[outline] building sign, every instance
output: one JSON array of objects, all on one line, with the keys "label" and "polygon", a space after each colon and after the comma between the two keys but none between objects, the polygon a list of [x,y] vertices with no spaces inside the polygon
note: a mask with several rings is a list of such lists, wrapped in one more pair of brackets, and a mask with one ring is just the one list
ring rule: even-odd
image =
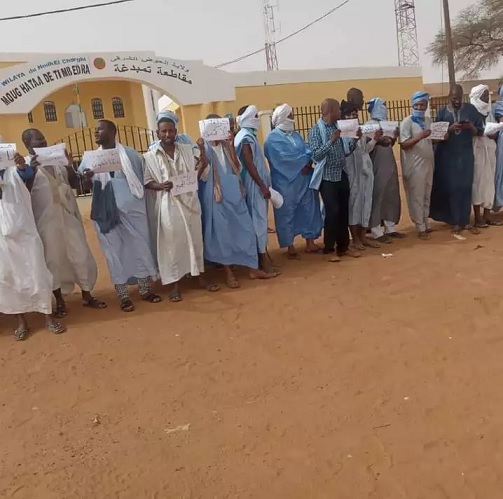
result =
[{"label": "building sign", "polygon": [[205,65],[198,61],[180,61],[158,56],[151,52],[121,53],[59,55],[38,57],[25,63],[0,69],[0,114],[24,114],[29,112],[46,97],[61,88],[88,80],[127,80],[145,84],[167,95],[181,105],[201,104],[207,102],[230,101],[236,100],[233,79],[228,73]]}]

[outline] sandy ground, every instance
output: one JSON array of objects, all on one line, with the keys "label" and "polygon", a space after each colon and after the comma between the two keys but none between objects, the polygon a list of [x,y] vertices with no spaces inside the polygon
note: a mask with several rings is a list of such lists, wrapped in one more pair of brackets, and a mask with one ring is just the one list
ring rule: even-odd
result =
[{"label": "sandy ground", "polygon": [[[503,428],[501,424],[502,399],[499,392],[503,366],[501,275],[503,268],[503,228],[492,228],[461,243],[441,226],[431,242],[419,242],[413,235],[384,249],[394,255],[386,259],[375,249],[362,258],[329,265],[323,256],[303,255],[302,262],[287,261],[277,249],[272,251],[284,274],[272,282],[252,282],[242,276],[242,289],[211,294],[185,286],[184,303],[137,304],[137,311],[129,316],[119,311],[93,231],[88,234],[101,268],[97,294],[111,305],[107,311],[83,310],[77,294],[70,298],[69,332],[59,338],[44,330],[41,317],[30,317],[35,332],[26,343],[15,343],[11,336],[12,319],[0,316],[0,356],[2,381],[0,387],[0,497],[21,499],[181,498],[494,499],[503,497]],[[212,275],[223,284],[222,274]]]}]

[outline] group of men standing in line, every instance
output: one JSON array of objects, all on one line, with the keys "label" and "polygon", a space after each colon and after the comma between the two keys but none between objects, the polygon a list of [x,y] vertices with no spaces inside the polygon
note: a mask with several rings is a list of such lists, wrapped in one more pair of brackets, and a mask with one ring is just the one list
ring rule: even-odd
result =
[{"label": "group of men standing in line", "polygon": [[[21,136],[30,156],[15,155],[16,166],[0,171],[0,312],[17,316],[16,340],[26,339],[29,330],[24,313],[37,312],[45,314],[49,331],[59,334],[67,328],[57,320],[68,315],[64,298],[76,285],[80,286],[84,306],[103,310],[107,305],[92,295],[97,278],[97,266],[87,242],[82,220],[72,189],[81,179],[93,185],[91,215],[123,312],[135,311],[128,286],[137,284],[141,300],[157,304],[163,299],[152,291],[152,282],[157,279],[170,287],[168,297],[173,303],[182,300],[179,283],[187,275],[197,277],[201,286],[211,292],[219,291],[219,286],[204,279],[205,264],[212,263],[224,268],[228,287],[239,288],[239,282],[233,270],[236,265],[248,267],[252,279],[269,279],[280,275],[267,255],[268,209],[272,187],[283,196],[283,206],[274,210],[278,242],[292,260],[299,257],[293,240],[299,235],[306,241],[305,253],[327,253],[331,262],[339,262],[343,256],[359,257],[366,248],[376,248],[404,235],[395,230],[400,218],[400,197],[397,165],[392,148],[399,141],[404,184],[410,215],[422,240],[430,237],[429,217],[453,225],[456,236],[469,227],[476,234],[481,228],[496,224],[490,217],[490,210],[503,206],[503,147],[495,147],[503,134],[484,136],[484,123],[492,118],[488,87],[482,85],[472,89],[470,104],[462,102],[462,89],[458,86],[451,88],[449,105],[438,112],[437,120],[451,123],[447,135],[434,148],[427,111],[429,95],[418,91],[412,97],[412,112],[392,137],[385,137],[380,129],[372,137],[342,138],[336,121],[357,117],[364,104],[363,92],[353,88],[341,104],[330,98],[321,105],[321,118],[310,131],[308,145],[296,130],[293,109],[286,103],[274,109],[272,127],[262,150],[257,138],[260,122],[255,105],[241,107],[236,120],[240,130],[235,134],[232,117],[230,139],[211,143],[200,139],[194,144],[185,134],[178,134],[176,114],[169,112],[158,114],[157,140],[143,157],[132,149],[117,143],[115,123],[101,119],[96,128],[96,142],[101,149],[117,149],[121,160],[121,171],[95,174],[83,161],[76,173],[70,155],[66,169],[40,165],[33,149],[48,146],[42,132],[30,128]],[[172,195],[173,177],[198,170],[199,191]],[[384,100],[373,98],[368,105],[372,124],[388,119]],[[503,121],[503,101],[494,106],[494,120]],[[472,203],[475,211],[475,226],[469,226]],[[324,227],[324,247],[315,244]]]}]

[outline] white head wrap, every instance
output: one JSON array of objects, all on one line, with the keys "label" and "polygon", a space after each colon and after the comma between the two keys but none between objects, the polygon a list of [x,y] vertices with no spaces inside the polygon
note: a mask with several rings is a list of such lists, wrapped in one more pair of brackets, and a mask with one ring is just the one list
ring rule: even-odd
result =
[{"label": "white head wrap", "polygon": [[486,103],[481,100],[481,96],[487,91],[489,91],[489,86],[482,84],[472,88],[470,95],[470,100],[471,104],[475,106],[480,114],[484,116],[488,116],[490,112],[491,108],[491,102]]},{"label": "white head wrap", "polygon": [[293,110],[288,104],[284,104],[277,107],[273,113],[272,118],[272,124],[274,127],[286,132],[290,132],[294,130],[295,122],[294,120],[289,118],[289,117]]},{"label": "white head wrap", "polygon": [[236,121],[240,128],[248,128],[258,130],[260,126],[260,120],[257,115],[258,115],[258,110],[255,104],[247,107],[243,114],[237,117]]}]

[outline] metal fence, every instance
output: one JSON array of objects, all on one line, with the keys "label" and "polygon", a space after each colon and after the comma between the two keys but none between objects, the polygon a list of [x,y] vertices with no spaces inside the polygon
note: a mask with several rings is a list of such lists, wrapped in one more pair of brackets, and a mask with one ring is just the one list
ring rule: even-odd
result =
[{"label": "metal fence", "polygon": [[[314,126],[320,117],[321,113],[320,105],[298,107],[294,108],[294,112],[296,124],[296,129],[303,137],[307,142],[308,138],[309,130]],[[411,104],[410,100],[394,100],[385,102],[388,110],[388,119],[391,121],[401,121],[411,114]],[[431,116],[434,120],[439,108],[447,105],[447,98],[433,99],[430,102],[430,110]],[[364,123],[370,119],[367,109],[369,103],[366,103],[363,110],[359,114],[360,123]]]},{"label": "metal fence", "polygon": [[[134,126],[122,125],[117,127],[117,139],[122,145],[130,147],[142,154],[148,151],[149,147],[155,139],[155,135],[153,131],[145,128]],[[82,160],[85,150],[92,150],[96,148],[95,139],[95,128],[86,128],[73,133],[59,140],[58,143],[65,143],[68,151],[72,154],[74,161],[74,168],[77,170]],[[81,182],[80,188],[76,190],[79,196],[90,195],[90,190]]]}]

